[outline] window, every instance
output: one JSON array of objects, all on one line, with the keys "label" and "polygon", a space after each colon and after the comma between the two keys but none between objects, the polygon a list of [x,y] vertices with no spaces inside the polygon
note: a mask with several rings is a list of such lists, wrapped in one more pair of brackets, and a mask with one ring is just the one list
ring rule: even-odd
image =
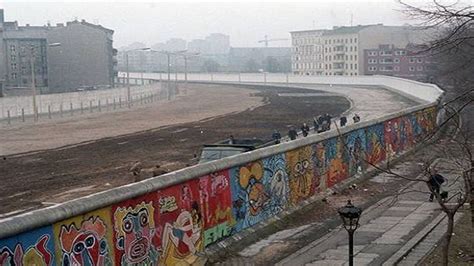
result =
[{"label": "window", "polygon": [[16,79],[17,78],[17,74],[15,73],[11,73],[11,77],[12,79]]},{"label": "window", "polygon": [[10,50],[11,52],[15,52],[15,45],[10,45]]},{"label": "window", "polygon": [[354,69],[357,69],[357,64],[354,64]]},{"label": "window", "polygon": [[394,69],[394,71],[400,71],[400,67],[399,66],[395,66]]},{"label": "window", "polygon": [[377,52],[375,51],[369,51],[369,56],[376,56],[377,54]]},{"label": "window", "polygon": [[17,64],[16,63],[12,63],[11,65],[11,69],[13,70],[17,70]]},{"label": "window", "polygon": [[409,61],[409,63],[415,63],[415,58],[410,58]]},{"label": "window", "polygon": [[394,63],[399,63],[400,61],[400,59],[399,58],[395,58],[394,61]]},{"label": "window", "polygon": [[423,71],[423,66],[417,66],[417,71]]},{"label": "window", "polygon": [[411,66],[410,68],[409,66],[409,71],[413,72],[414,70],[415,72],[415,67]]},{"label": "window", "polygon": [[377,60],[375,59],[369,59],[368,63],[371,64],[376,64],[377,62]]},{"label": "window", "polygon": [[370,66],[372,67],[369,67],[369,71],[376,71],[377,69],[378,68],[374,66]]},{"label": "window", "polygon": [[11,57],[11,61],[14,62],[16,61],[16,55],[13,55],[12,53]]},{"label": "window", "polygon": [[422,63],[424,61],[420,58],[418,58],[417,61],[417,63]]}]

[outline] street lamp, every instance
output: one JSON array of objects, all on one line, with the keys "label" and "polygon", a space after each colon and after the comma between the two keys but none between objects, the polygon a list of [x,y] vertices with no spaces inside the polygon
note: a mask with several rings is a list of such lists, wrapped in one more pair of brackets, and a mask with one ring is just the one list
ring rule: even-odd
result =
[{"label": "street lamp", "polygon": [[338,212],[343,222],[343,225],[349,234],[349,266],[353,266],[353,235],[355,231],[359,226],[359,219],[361,215],[362,211],[362,209],[354,206],[353,204],[352,206],[351,200],[348,200],[347,205],[338,209]]},{"label": "street lamp", "polygon": [[133,49],[124,51],[125,55],[126,63],[126,69],[127,75],[126,73],[127,83],[127,96],[128,106],[130,109],[131,105],[131,99],[130,84],[130,80],[129,75],[130,77],[129,66],[129,57],[128,53],[132,51],[146,51],[151,49],[149,48],[136,48],[138,49]]},{"label": "street lamp", "polygon": [[[33,97],[32,96],[33,104],[33,108],[34,122],[38,121],[38,111],[36,99],[36,93],[37,95],[35,80],[35,63],[34,65],[35,55],[34,46],[31,46],[30,61],[31,74],[32,80],[31,84]],[[56,47],[61,46],[61,43],[52,43],[47,45],[49,46],[47,47]]]}]

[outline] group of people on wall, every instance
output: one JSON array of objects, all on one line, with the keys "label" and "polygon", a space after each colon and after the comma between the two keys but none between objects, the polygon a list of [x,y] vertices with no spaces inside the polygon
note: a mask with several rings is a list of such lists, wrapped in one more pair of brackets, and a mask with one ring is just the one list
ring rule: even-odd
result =
[{"label": "group of people on wall", "polygon": [[[321,133],[327,131],[331,129],[332,116],[327,113],[323,115],[319,115],[313,118],[313,129],[314,133]],[[294,126],[291,126],[288,132],[288,136],[289,140],[295,140],[300,134],[304,137],[308,136],[311,130],[307,123],[302,123],[304,124],[300,127],[301,133],[299,133]],[[281,143],[282,135],[278,130],[274,130],[273,135],[272,133],[272,138],[275,144]],[[341,128],[347,125],[347,117],[343,115],[339,118],[339,124]],[[359,115],[355,113],[352,118],[354,123],[358,123],[361,119]]]}]

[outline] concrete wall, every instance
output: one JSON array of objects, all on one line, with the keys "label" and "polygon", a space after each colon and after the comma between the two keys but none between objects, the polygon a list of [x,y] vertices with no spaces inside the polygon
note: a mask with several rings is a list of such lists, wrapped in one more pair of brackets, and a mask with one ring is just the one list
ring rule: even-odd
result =
[{"label": "concrete wall", "polygon": [[[71,104],[73,105],[73,109],[80,109],[80,105],[82,102],[84,107],[88,107],[91,101],[92,101],[93,106],[97,106],[99,100],[103,106],[107,103],[112,104],[114,100],[118,103],[120,98],[123,104],[127,101],[127,89],[124,87],[120,88],[102,90],[86,91],[37,95],[38,114],[47,114],[49,105],[51,112],[60,112],[60,106],[63,105],[63,110],[69,110]],[[17,117],[21,116],[23,108],[25,115],[33,115],[33,103],[32,96],[13,96],[0,98],[0,119],[6,119],[8,115],[8,110],[10,113],[10,117]],[[141,86],[131,86],[131,94],[132,98],[136,99],[142,96],[156,95],[161,93],[161,85],[158,83]],[[131,84],[141,84],[140,80],[131,79]],[[149,83],[148,79],[145,84]]]},{"label": "concrete wall", "polygon": [[88,196],[53,207],[24,214],[0,221],[0,249],[4,262],[29,263],[33,261],[39,265],[60,264],[84,264],[84,258],[91,258],[93,265],[113,264],[118,265],[137,263],[149,264],[157,261],[162,265],[191,264],[202,260],[199,254],[209,245],[246,229],[337,185],[347,181],[367,169],[366,161],[376,164],[412,148],[436,128],[437,102],[431,102],[373,120],[348,126],[342,129],[340,137],[336,132],[328,132],[203,164],[190,167],[158,177]]}]

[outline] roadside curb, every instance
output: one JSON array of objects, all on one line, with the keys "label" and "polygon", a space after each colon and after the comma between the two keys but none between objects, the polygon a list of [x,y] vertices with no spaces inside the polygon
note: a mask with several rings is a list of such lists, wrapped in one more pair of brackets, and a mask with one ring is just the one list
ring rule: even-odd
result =
[{"label": "roadside curb", "polygon": [[446,216],[446,214],[442,212],[426,227],[423,229],[417,234],[412,238],[393,255],[381,265],[386,266],[388,266],[395,265],[403,259],[412,249],[414,247],[420,243],[437,225],[441,223],[441,222]]}]

